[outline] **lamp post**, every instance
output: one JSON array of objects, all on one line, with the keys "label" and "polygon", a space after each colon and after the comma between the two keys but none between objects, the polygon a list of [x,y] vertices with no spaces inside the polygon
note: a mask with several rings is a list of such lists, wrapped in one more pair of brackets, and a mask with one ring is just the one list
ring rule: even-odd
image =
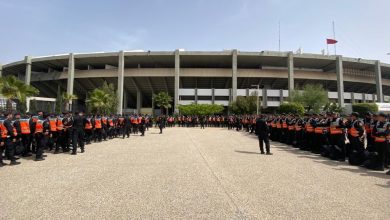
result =
[{"label": "lamp post", "polygon": [[258,116],[259,112],[259,90],[260,86],[258,83],[257,85],[253,85],[251,86],[256,88],[256,97],[257,95],[256,100],[256,109],[257,107],[256,112]]}]

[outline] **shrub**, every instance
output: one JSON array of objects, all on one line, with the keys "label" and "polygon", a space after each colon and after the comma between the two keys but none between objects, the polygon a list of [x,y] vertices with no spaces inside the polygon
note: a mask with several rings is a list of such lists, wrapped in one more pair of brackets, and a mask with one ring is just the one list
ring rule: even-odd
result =
[{"label": "shrub", "polygon": [[357,103],[352,105],[352,111],[357,112],[361,115],[365,115],[368,112],[374,112],[372,113],[378,112],[378,106],[374,103]]},{"label": "shrub", "polygon": [[280,105],[278,109],[278,113],[295,114],[301,115],[303,114],[305,110],[302,104],[298,103],[297,103],[291,102],[293,103],[284,103]]}]

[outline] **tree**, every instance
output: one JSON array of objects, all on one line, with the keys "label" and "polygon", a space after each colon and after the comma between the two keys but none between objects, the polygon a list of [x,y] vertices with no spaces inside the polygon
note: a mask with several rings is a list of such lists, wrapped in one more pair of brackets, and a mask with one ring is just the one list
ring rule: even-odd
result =
[{"label": "tree", "polygon": [[109,84],[105,81],[102,86],[101,89],[102,90],[109,95],[110,99],[108,100],[107,101],[107,105],[106,112],[110,114],[116,113],[118,105],[118,101],[117,92],[115,88],[114,84],[111,83]]},{"label": "tree", "polygon": [[65,109],[68,111],[72,111],[72,104],[73,100],[74,100],[78,99],[77,95],[73,94],[70,94],[66,92],[62,94],[62,100],[63,100],[65,105]]},{"label": "tree", "polygon": [[27,98],[35,95],[39,94],[39,92],[35,87],[26,84],[12,75],[8,75],[10,76],[1,77],[0,80],[0,93],[1,93],[3,97],[7,99],[6,107],[7,111],[12,111],[12,106],[13,100],[15,100],[19,101],[19,110],[23,112],[27,111],[26,110],[26,102]]},{"label": "tree", "polygon": [[252,114],[256,112],[257,106],[256,101],[257,103],[257,98],[254,94],[250,94],[252,95],[247,97],[238,96],[236,100],[237,101],[232,102],[229,106],[230,111],[236,114]]},{"label": "tree", "polygon": [[88,109],[88,111],[90,111],[94,113],[103,114],[112,114],[116,112],[116,109],[118,104],[118,100],[115,91],[114,85],[104,82],[102,86],[98,88],[96,88],[92,91],[90,92],[86,101]]},{"label": "tree", "polygon": [[165,108],[168,113],[168,109],[171,108],[171,104],[173,99],[172,98],[167,92],[160,92],[156,95],[157,94],[153,94],[153,98],[155,105],[161,109],[161,111],[162,113]]},{"label": "tree", "polygon": [[322,85],[318,84],[306,84],[301,90],[298,88],[292,92],[289,97],[289,101],[292,102],[300,103],[305,107],[307,111],[312,111],[317,113],[321,112],[320,111],[327,102],[328,104],[328,96],[327,91],[323,89]]},{"label": "tree", "polygon": [[324,106],[323,110],[328,112],[332,112],[341,113],[344,109],[337,104],[339,103],[329,103],[329,102]]},{"label": "tree", "polygon": [[305,110],[302,104],[298,103],[284,103],[280,105],[278,109],[278,113],[294,114],[303,115]]}]

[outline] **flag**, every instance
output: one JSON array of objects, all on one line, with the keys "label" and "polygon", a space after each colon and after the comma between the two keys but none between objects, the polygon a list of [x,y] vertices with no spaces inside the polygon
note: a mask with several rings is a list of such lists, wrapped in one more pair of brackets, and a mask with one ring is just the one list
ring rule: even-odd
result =
[{"label": "flag", "polygon": [[329,44],[336,44],[338,41],[334,39],[326,39],[328,45]]}]

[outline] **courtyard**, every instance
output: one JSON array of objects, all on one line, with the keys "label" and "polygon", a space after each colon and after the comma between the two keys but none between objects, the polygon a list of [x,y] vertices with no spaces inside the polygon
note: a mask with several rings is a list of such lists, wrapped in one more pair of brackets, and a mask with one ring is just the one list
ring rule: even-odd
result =
[{"label": "courtyard", "polygon": [[18,166],[5,166],[0,169],[1,188],[0,193],[0,219],[336,219],[388,219],[390,215],[390,177],[381,172],[370,171],[362,168],[350,166],[346,163],[333,161],[277,143],[271,143],[272,156],[260,155],[256,136],[220,128],[166,128],[163,134],[159,134],[157,129],[151,128],[144,137],[132,136],[128,139],[116,139],[86,146],[86,153],[73,156],[66,154],[55,155],[48,153],[45,162],[36,162],[31,159],[21,159],[22,164]]}]

